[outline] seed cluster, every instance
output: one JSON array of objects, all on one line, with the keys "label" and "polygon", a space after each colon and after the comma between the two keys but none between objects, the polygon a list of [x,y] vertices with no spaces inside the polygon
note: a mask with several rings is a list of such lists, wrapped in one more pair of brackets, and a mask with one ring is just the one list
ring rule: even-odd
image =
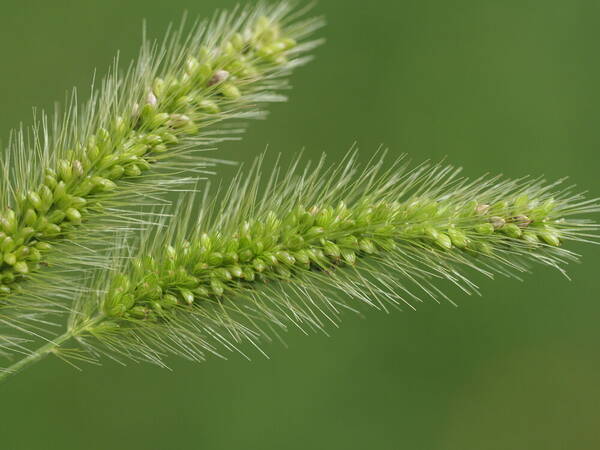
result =
[{"label": "seed cluster", "polygon": [[214,48],[201,47],[197,55],[187,58],[184,70],[175,71],[164,78],[155,78],[143,102],[133,108],[133,112],[123,117],[116,117],[109,127],[101,128],[79,147],[68,152],[67,158],[58,161],[55,167],[46,169],[43,183],[38,187],[20,195],[13,208],[0,211],[0,296],[10,294],[29,273],[37,270],[43,259],[43,254],[51,248],[52,243],[64,236],[88,218],[91,212],[102,207],[100,201],[118,190],[120,180],[133,181],[151,168],[153,163],[165,157],[181,140],[198,134],[203,127],[222,118],[228,112],[239,108],[246,93],[252,93],[254,84],[287,62],[287,52],[297,45],[294,40],[283,35],[278,24],[262,16],[256,23],[242,34],[238,33]]},{"label": "seed cluster", "polygon": [[338,266],[355,265],[361,258],[392,250],[399,245],[418,245],[442,252],[468,252],[474,255],[492,255],[497,245],[509,245],[517,239],[534,250],[541,245],[560,246],[560,231],[551,225],[556,204],[553,199],[540,203],[523,195],[508,202],[502,201],[491,205],[474,202],[459,205],[425,198],[407,202],[363,202],[350,207],[343,203],[336,206],[302,207],[284,214],[270,212],[258,220],[251,220],[240,225],[236,232],[225,235],[218,232],[204,234],[166,248],[164,257],[157,258],[147,255],[134,260],[132,274],[116,276],[103,303],[104,312],[116,327],[119,319],[156,321],[167,319],[170,311],[235,294],[258,283],[273,280],[291,280],[300,273],[313,270],[329,271]]}]

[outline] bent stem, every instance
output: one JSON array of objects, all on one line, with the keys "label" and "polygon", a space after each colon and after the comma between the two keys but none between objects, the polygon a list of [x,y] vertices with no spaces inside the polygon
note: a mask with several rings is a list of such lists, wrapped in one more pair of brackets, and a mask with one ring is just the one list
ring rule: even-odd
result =
[{"label": "bent stem", "polygon": [[10,376],[18,373],[37,362],[43,359],[51,353],[57,353],[61,345],[73,338],[76,337],[89,328],[94,326],[104,319],[99,316],[83,326],[75,328],[70,328],[63,334],[49,341],[45,344],[32,352],[24,358],[16,362],[12,365],[0,371],[0,383],[1,383]]}]

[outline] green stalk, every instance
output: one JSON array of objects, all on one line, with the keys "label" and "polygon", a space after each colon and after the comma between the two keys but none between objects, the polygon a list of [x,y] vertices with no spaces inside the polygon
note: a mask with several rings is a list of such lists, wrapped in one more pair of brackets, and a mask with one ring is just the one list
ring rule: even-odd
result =
[{"label": "green stalk", "polygon": [[60,346],[75,336],[74,331],[73,330],[69,330],[60,336],[55,338],[32,352],[27,356],[8,367],[0,371],[0,383],[9,377],[18,373],[37,362],[43,359],[48,355],[58,350]]},{"label": "green stalk", "polygon": [[32,365],[40,361],[50,354],[58,354],[65,343],[100,326],[105,319],[101,314],[93,318],[79,323],[75,326],[69,326],[63,334],[48,341],[47,343],[32,351],[25,357],[8,367],[4,368],[0,372],[0,384],[9,377],[18,373]]}]

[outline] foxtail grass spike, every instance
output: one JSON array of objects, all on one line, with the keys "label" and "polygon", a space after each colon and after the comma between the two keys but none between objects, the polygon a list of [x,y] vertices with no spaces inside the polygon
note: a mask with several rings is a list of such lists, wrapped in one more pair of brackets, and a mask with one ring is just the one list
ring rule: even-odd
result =
[{"label": "foxtail grass spike", "polygon": [[[74,94],[67,111],[51,120],[45,116],[29,130],[15,132],[0,166],[0,307],[21,307],[15,296],[47,294],[46,286],[69,284],[44,278],[45,266],[56,266],[75,258],[77,263],[98,264],[87,256],[78,260],[75,255],[83,251],[82,241],[90,241],[94,231],[134,228],[148,220],[127,211],[128,206],[157,202],[157,194],[186,189],[185,185],[207,173],[214,160],[199,155],[197,150],[236,136],[237,130],[215,126],[225,120],[261,117],[262,104],[285,99],[277,92],[287,87],[286,79],[292,70],[309,59],[305,54],[319,42],[306,40],[322,24],[320,19],[302,19],[289,2],[265,4],[216,15],[212,21],[197,23],[188,33],[185,26],[169,35],[161,45],[145,42],[139,58],[123,76],[115,68],[83,108],[78,108]],[[39,283],[28,285],[26,281],[36,277]]]},{"label": "foxtail grass spike", "polygon": [[275,174],[263,189],[259,164],[248,174],[240,174],[232,187],[211,206],[203,206],[196,219],[185,221],[184,212],[192,209],[184,204],[170,227],[156,229],[143,239],[139,253],[113,273],[102,272],[96,281],[96,295],[82,295],[72,316],[67,333],[87,349],[92,358],[104,353],[113,357],[146,360],[163,366],[164,355],[175,354],[194,360],[233,350],[243,351],[244,340],[258,346],[263,339],[291,326],[307,330],[323,330],[328,322],[337,323],[341,311],[359,309],[361,304],[385,310],[404,307],[413,308],[424,298],[449,299],[443,283],[448,281],[467,293],[478,292],[468,274],[520,276],[533,262],[560,269],[578,256],[568,248],[573,241],[597,242],[598,225],[588,217],[600,210],[596,200],[588,200],[566,188],[537,179],[504,180],[498,177],[470,180],[459,177],[459,170],[447,166],[425,164],[412,168],[401,160],[389,165],[381,159],[361,168],[352,153],[342,165],[327,169],[322,161],[315,167],[300,168],[299,160],[279,180]]}]

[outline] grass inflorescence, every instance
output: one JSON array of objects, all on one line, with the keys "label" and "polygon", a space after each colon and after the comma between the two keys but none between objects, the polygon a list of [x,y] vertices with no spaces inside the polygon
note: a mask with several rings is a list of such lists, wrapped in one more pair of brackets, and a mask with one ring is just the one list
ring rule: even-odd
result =
[{"label": "grass inflorescence", "polygon": [[[0,380],[51,353],[68,360],[97,361],[102,354],[117,359],[145,360],[163,366],[169,353],[197,361],[229,351],[244,351],[240,344],[247,341],[260,350],[260,343],[292,325],[303,330],[325,330],[328,322],[336,325],[343,310],[358,311],[361,304],[380,309],[413,307],[425,297],[451,300],[438,281],[449,282],[468,294],[479,291],[469,272],[517,277],[535,262],[564,271],[563,265],[579,257],[568,247],[569,241],[596,242],[598,226],[587,217],[600,210],[598,202],[541,179],[461,178],[457,169],[439,163],[412,167],[401,158],[390,164],[380,157],[361,167],[354,151],[340,164],[327,168],[323,158],[315,167],[297,159],[286,173],[276,166],[264,180],[261,160],[249,172],[241,172],[225,193],[197,198],[194,185],[216,161],[195,153],[236,135],[237,129],[214,126],[226,120],[261,117],[260,104],[283,99],[275,92],[287,87],[287,76],[319,42],[306,40],[322,23],[321,19],[299,19],[304,14],[285,2],[219,14],[211,22],[197,24],[189,34],[182,27],[159,45],[145,43],[139,60],[123,77],[115,70],[83,109],[74,103],[50,125],[46,116],[28,132],[15,132],[6,158],[0,162],[0,321],[26,337],[0,336],[0,351],[16,351],[26,355],[0,374]],[[46,314],[57,308],[70,312],[64,333],[48,339]],[[65,274],[54,275],[51,268],[62,264],[87,277],[88,285],[72,284]],[[177,208],[169,209],[162,194],[184,190],[188,200],[180,200]],[[101,252],[96,247],[107,240],[107,231],[120,237]],[[45,341],[37,350],[27,341],[33,337]],[[48,288],[60,290],[61,298],[52,301]],[[80,271],[81,266],[97,266],[96,271]]]},{"label": "grass inflorescence", "polygon": [[[0,302],[4,302],[44,265],[52,246],[67,241],[77,240],[77,230],[87,237],[99,218],[116,217],[120,228],[127,226],[123,206],[143,202],[144,194],[153,201],[155,192],[174,190],[189,178],[182,177],[182,171],[204,173],[210,161],[206,158],[189,159],[193,151],[232,136],[213,130],[213,125],[227,119],[260,116],[259,104],[283,99],[273,92],[286,87],[285,75],[307,59],[301,56],[316,43],[301,42],[321,24],[319,20],[298,21],[287,2],[273,6],[262,5],[232,14],[220,14],[210,23],[199,23],[186,39],[180,31],[160,46],[145,44],[139,60],[124,78],[115,73],[106,80],[102,89],[81,112],[72,106],[62,124],[58,123],[50,137],[46,120],[32,131],[34,144],[26,140],[23,133],[16,135],[5,159],[0,165],[2,176],[0,183]],[[172,176],[171,183],[156,176],[166,168]]]},{"label": "grass inflorescence", "polygon": [[98,292],[95,306],[87,299],[81,301],[81,309],[74,315],[71,326],[85,345],[105,344],[107,351],[160,363],[163,353],[173,353],[199,360],[223,347],[233,350],[241,340],[257,343],[267,330],[292,324],[301,327],[322,329],[326,320],[334,321],[341,309],[354,308],[343,296],[383,309],[404,304],[411,306],[424,294],[436,299],[447,298],[433,281],[443,278],[471,293],[477,289],[462,271],[467,267],[490,276],[494,273],[513,275],[528,270],[528,260],[560,268],[562,263],[577,257],[563,245],[570,240],[587,240],[598,226],[579,217],[598,210],[598,204],[539,180],[459,179],[457,170],[441,165],[423,165],[413,169],[398,161],[385,172],[383,161],[361,168],[351,158],[344,165],[326,170],[323,164],[299,174],[294,168],[278,181],[274,180],[260,193],[260,175],[243,175],[223,199],[221,208],[204,210],[187,228],[179,217],[169,231],[159,230],[121,272],[97,284],[109,287]]}]

